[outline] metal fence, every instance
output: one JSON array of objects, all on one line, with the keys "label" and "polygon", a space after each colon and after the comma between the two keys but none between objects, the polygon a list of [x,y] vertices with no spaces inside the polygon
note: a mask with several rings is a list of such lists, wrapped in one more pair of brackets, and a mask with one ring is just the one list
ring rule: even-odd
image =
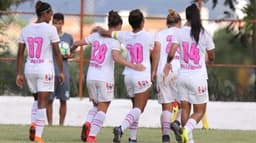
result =
[{"label": "metal fence", "polygon": [[[232,20],[230,19],[203,19],[205,28],[211,31],[211,26],[217,29],[213,32],[216,45],[216,64],[212,65],[208,67],[209,75],[209,85],[210,99],[218,101],[256,101],[256,95],[255,90],[256,86],[255,81],[255,69],[256,65],[253,65],[253,50],[252,46],[245,47],[239,40],[231,37],[235,37],[235,30],[229,34],[225,28],[232,23],[235,25],[244,25],[245,21],[237,19]],[[18,89],[15,84],[16,70],[16,61],[17,44],[16,40],[21,29],[24,25],[32,21],[36,18],[34,12],[14,11],[0,11],[1,15],[12,19],[12,21],[5,25],[3,23],[2,32],[0,39],[1,43],[0,56],[0,94],[10,95],[15,94],[29,95],[27,88],[23,90]],[[106,14],[85,14],[83,1],[81,1],[80,12],[76,14],[72,13],[64,13],[65,19],[64,31],[72,34],[75,40],[81,39],[89,35],[91,29],[97,25],[106,27]],[[76,54],[76,57],[70,61],[71,73],[71,96],[78,96],[82,97],[87,95],[86,87],[84,89],[84,78],[88,61],[90,48],[80,47]],[[161,29],[165,28],[165,17],[153,17],[147,16],[145,23],[145,30],[155,33]],[[126,94],[121,73],[123,68],[122,66],[117,65],[115,73],[116,80],[115,95],[121,98]],[[128,24],[124,23],[123,30],[131,30]],[[152,88],[151,94],[151,98],[156,98],[154,88]],[[28,20],[22,20],[22,15],[26,15],[30,17]],[[124,19],[127,19],[127,16],[123,16]]]}]

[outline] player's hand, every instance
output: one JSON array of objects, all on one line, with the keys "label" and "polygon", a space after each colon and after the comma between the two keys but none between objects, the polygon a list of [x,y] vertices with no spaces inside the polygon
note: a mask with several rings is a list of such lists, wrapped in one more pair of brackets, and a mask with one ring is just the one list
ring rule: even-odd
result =
[{"label": "player's hand", "polygon": [[154,82],[156,81],[156,72],[154,70],[151,74],[151,81]]},{"label": "player's hand", "polygon": [[91,34],[95,32],[100,32],[104,30],[102,27],[98,26],[94,27],[91,31]]},{"label": "player's hand", "polygon": [[60,75],[59,76],[60,84],[63,85],[65,80],[65,76],[63,72],[58,74]]},{"label": "player's hand", "polygon": [[132,68],[137,71],[144,71],[146,69],[144,65],[142,64],[133,64],[133,67]]},{"label": "player's hand", "polygon": [[19,88],[23,88],[24,82],[24,76],[19,74],[18,74],[16,78],[16,84]]},{"label": "player's hand", "polygon": [[73,58],[75,56],[73,55],[75,54],[71,53],[67,55],[66,54],[67,58]]},{"label": "player's hand", "polygon": [[172,65],[168,63],[166,63],[164,68],[163,73],[164,77],[167,77],[169,73],[172,68]]}]

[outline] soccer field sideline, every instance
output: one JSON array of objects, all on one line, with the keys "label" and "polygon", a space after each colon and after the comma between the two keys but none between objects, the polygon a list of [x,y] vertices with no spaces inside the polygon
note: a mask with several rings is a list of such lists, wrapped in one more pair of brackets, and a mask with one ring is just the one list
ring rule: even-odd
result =
[{"label": "soccer field sideline", "polygon": [[[210,128],[219,129],[227,129],[250,130],[256,130],[256,122],[253,121],[256,119],[256,114],[253,113],[256,111],[256,104],[251,102],[209,102],[207,109],[207,115]],[[0,96],[0,124],[30,124],[30,109],[33,101],[33,97],[11,96]],[[84,120],[86,114],[88,110],[92,105],[87,98],[79,99],[81,98],[71,98],[68,102],[68,109],[66,118],[65,125],[74,126],[81,126]],[[115,99],[111,104],[105,121],[104,126],[112,127],[117,125],[121,122],[125,115],[131,107],[131,101],[124,99]],[[140,127],[160,127],[160,123],[159,119],[161,112],[161,106],[157,102],[157,100],[149,100],[146,108],[140,119],[139,124]],[[54,107],[53,124],[57,125],[58,121],[58,117],[59,102],[57,99],[54,103]],[[200,128],[202,124],[198,124],[198,128]]]}]

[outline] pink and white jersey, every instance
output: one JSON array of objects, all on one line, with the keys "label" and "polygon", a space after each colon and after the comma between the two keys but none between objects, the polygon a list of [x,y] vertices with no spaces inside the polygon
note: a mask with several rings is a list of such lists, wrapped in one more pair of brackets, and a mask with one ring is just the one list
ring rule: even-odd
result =
[{"label": "pink and white jersey", "polygon": [[[170,52],[171,48],[171,44],[174,43],[180,44],[179,43],[179,41],[173,39],[173,35],[178,34],[178,32],[179,28],[173,27],[171,28],[170,28],[162,30],[156,34],[155,41],[158,41],[161,45],[160,53],[160,57],[157,72],[157,74],[162,74],[163,72],[164,67],[167,61],[167,57],[169,52]],[[171,63],[172,65],[172,71],[177,74],[180,67],[180,63],[179,59],[180,55],[180,49],[178,48],[174,58]]]},{"label": "pink and white jersey", "polygon": [[90,35],[85,39],[86,43],[90,44],[92,47],[90,60],[89,67],[87,75],[87,80],[96,80],[114,83],[114,61],[112,57],[112,50],[120,50],[121,47],[119,41],[118,41],[114,39],[100,36],[99,33],[94,33]]},{"label": "pink and white jersey", "polygon": [[27,58],[25,66],[25,73],[37,73],[41,74],[48,73],[54,73],[53,54],[52,46],[51,44],[59,41],[59,36],[58,36],[56,28],[53,26],[44,22],[42,23],[32,23],[27,26],[23,29],[19,38],[19,43],[25,43],[25,45],[27,49]]},{"label": "pink and white jersey", "polygon": [[215,47],[212,37],[206,30],[202,31],[201,31],[198,44],[196,42],[190,35],[191,27],[187,26],[185,26],[180,30],[180,34],[175,34],[177,35],[173,37],[175,41],[176,40],[179,40],[180,48],[180,72],[180,76],[191,76],[192,74],[198,77],[201,77],[207,79],[207,72],[206,68],[205,59],[206,51],[214,49]]},{"label": "pink and white jersey", "polygon": [[153,48],[154,43],[154,39],[152,35],[149,33],[144,31],[140,31],[136,33],[125,31],[116,31],[112,33],[112,37],[113,37],[117,39],[124,45],[127,50],[127,61],[129,61],[135,64],[142,64],[144,65],[146,69],[143,71],[136,71],[128,67],[125,67],[123,74],[126,75],[133,75],[139,77],[145,77],[150,79],[151,73],[150,54],[150,52]]}]

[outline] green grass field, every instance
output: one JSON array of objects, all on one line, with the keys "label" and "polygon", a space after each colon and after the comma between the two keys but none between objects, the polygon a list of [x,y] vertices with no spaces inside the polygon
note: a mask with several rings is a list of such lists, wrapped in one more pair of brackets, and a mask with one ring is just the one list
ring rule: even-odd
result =
[{"label": "green grass field", "polygon": [[[195,129],[194,132],[194,137],[195,143],[251,143],[255,142],[255,131],[251,131],[229,130],[216,130],[212,129],[208,130]],[[46,126],[44,132],[43,136],[46,142],[47,143],[81,143],[80,136],[81,127],[73,127],[67,126],[63,127],[55,126]],[[21,125],[0,125],[0,143],[29,143],[28,136],[28,130],[29,126]],[[161,143],[161,136],[159,128],[139,128],[138,133],[138,143]],[[112,128],[105,127],[107,128],[103,128],[97,138],[98,143],[112,143]],[[122,142],[124,143],[128,142],[128,132],[125,132],[122,138]],[[172,143],[176,143],[176,142],[172,133],[171,137],[172,139]]]}]

